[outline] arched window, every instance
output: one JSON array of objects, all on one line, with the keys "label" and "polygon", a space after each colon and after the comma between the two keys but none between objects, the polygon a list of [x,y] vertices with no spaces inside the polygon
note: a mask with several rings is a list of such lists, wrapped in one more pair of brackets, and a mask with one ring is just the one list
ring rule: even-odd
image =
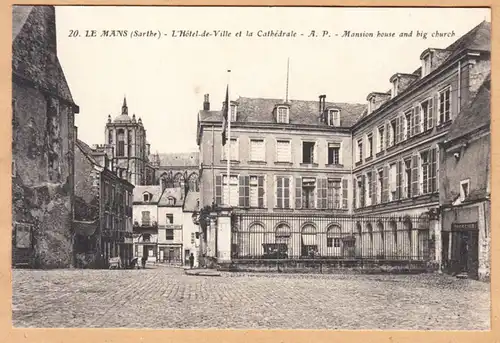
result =
[{"label": "arched window", "polygon": [[394,242],[394,244],[397,244],[398,240],[397,229],[397,223],[393,220],[391,220],[389,224],[390,228],[391,231],[393,236]]},{"label": "arched window", "polygon": [[317,239],[316,228],[311,224],[307,224],[302,227],[301,238],[302,248],[301,255],[305,257],[314,257],[318,250],[317,247],[316,237]]},{"label": "arched window", "polygon": [[173,181],[173,186],[176,187],[180,187],[183,180],[183,177],[181,173],[176,173],[178,174],[175,174]]},{"label": "arched window", "polygon": [[144,202],[148,202],[151,201],[151,194],[147,192],[143,193],[143,200]]},{"label": "arched window", "polygon": [[131,156],[132,156],[132,130],[128,130],[127,139],[127,144],[128,150],[127,148],[128,154],[126,155]]},{"label": "arched window", "polygon": [[259,223],[253,223],[249,228],[249,248],[250,256],[255,257],[261,257],[263,253],[263,248],[265,229],[263,225]]},{"label": "arched window", "polygon": [[192,173],[189,177],[188,182],[188,188],[190,191],[199,192],[198,176],[196,173]]},{"label": "arched window", "polygon": [[119,129],[117,132],[117,139],[118,143],[117,150],[117,156],[124,156],[125,139],[124,135],[124,131],[123,129]]},{"label": "arched window", "polygon": [[284,223],[280,223],[276,228],[275,235],[276,243],[288,243],[290,239],[291,235],[290,227],[286,224]]},{"label": "arched window", "polygon": [[108,144],[113,144],[113,130],[109,130],[108,135]]},{"label": "arched window", "polygon": [[332,225],[327,228],[327,247],[330,248],[336,248],[334,249],[340,248],[342,243],[341,238],[341,229],[339,225],[335,224]]},{"label": "arched window", "polygon": [[167,205],[172,206],[174,206],[176,202],[176,199],[175,198],[170,196],[170,197],[167,198]]}]

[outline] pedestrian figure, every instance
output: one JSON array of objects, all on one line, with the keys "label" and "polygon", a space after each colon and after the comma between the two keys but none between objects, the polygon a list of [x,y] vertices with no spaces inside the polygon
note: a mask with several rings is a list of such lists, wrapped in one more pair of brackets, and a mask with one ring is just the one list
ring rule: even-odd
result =
[{"label": "pedestrian figure", "polygon": [[191,269],[192,269],[194,265],[194,256],[192,252],[189,257],[190,270]]},{"label": "pedestrian figure", "polygon": [[142,266],[144,270],[146,266],[147,257],[143,256],[141,260]]}]

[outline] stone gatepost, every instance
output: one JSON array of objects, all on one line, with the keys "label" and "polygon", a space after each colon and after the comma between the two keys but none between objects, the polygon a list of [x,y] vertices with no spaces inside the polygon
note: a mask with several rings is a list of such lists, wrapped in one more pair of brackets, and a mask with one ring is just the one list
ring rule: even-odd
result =
[{"label": "stone gatepost", "polygon": [[220,264],[226,264],[231,262],[231,250],[232,236],[231,223],[231,207],[227,206],[222,206],[218,214],[217,237],[217,262]]}]

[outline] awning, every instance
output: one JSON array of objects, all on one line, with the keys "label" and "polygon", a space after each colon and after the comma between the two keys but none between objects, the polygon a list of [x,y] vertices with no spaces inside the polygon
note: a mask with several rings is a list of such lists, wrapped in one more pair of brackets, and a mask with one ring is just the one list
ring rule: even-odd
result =
[{"label": "awning", "polygon": [[73,220],[73,227],[74,233],[83,236],[90,236],[94,234],[97,228],[99,223],[98,220],[90,221],[81,221]]},{"label": "awning", "polygon": [[316,245],[316,234],[302,234],[302,244],[305,245],[309,246],[312,245]]}]

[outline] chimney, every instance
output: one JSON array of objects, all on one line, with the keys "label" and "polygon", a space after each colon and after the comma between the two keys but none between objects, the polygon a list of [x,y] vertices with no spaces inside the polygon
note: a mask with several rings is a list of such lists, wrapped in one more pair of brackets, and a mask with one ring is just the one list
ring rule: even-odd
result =
[{"label": "chimney", "polygon": [[209,111],[210,109],[209,94],[205,94],[204,96],[203,109],[205,111]]}]

